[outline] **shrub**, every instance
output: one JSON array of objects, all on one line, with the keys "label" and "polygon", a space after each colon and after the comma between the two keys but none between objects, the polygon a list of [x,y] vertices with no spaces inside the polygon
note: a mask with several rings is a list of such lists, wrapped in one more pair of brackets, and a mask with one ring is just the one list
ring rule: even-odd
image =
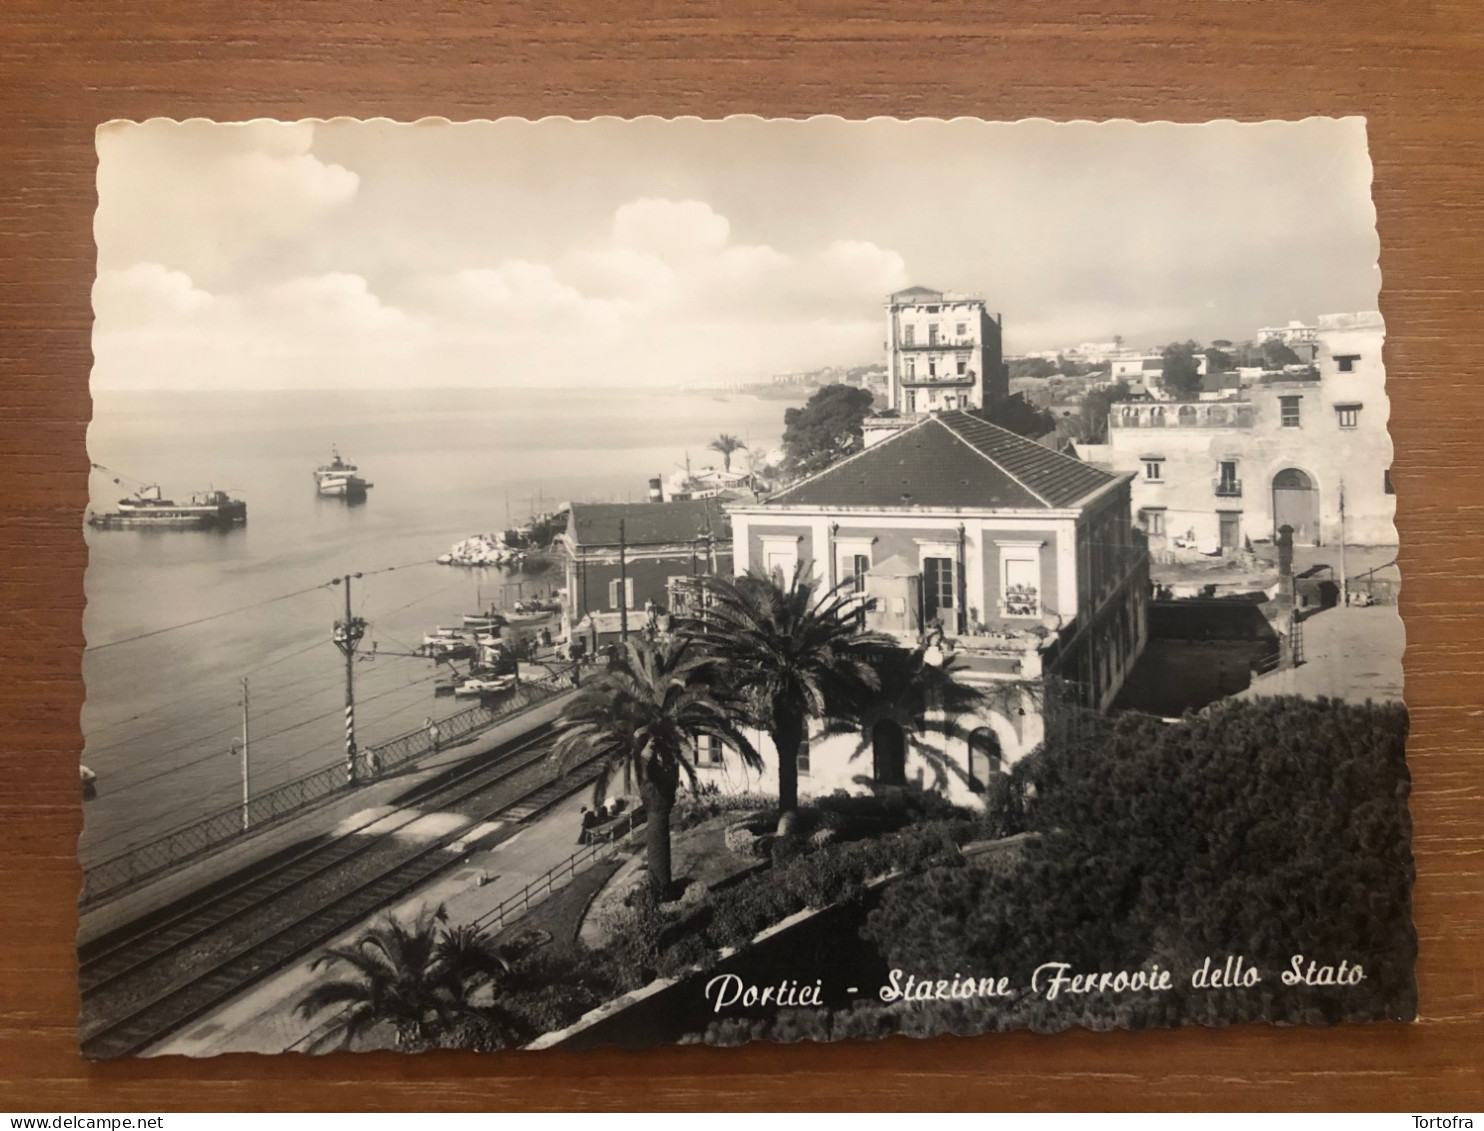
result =
[{"label": "shrub", "polygon": [[746,824],[738,824],[727,827],[724,834],[724,842],[728,850],[739,856],[749,856],[753,854],[754,844],[758,838]]}]

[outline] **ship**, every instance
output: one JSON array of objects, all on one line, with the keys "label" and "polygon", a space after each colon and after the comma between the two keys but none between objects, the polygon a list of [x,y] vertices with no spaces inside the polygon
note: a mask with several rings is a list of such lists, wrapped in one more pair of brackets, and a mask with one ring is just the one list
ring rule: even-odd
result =
[{"label": "ship", "polygon": [[246,501],[232,498],[226,491],[210,490],[194,493],[187,504],[163,497],[160,487],[154,483],[143,487],[131,496],[118,500],[118,511],[89,514],[87,521],[90,526],[104,529],[127,528],[178,529],[225,529],[245,524],[247,516]]},{"label": "ship", "polygon": [[358,474],[358,467],[342,458],[336,447],[332,451],[332,461],[317,468],[314,473],[318,492],[322,496],[352,499],[364,497],[368,488],[374,486]]}]

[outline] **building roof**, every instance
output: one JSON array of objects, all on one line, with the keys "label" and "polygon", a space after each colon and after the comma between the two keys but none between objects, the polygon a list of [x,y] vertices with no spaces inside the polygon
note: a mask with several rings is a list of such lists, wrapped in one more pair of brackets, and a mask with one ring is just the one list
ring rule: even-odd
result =
[{"label": "building roof", "polygon": [[768,504],[896,508],[904,506],[992,509],[1057,509],[1069,507],[1116,480],[1116,476],[964,412],[938,413],[771,497]]},{"label": "building roof", "polygon": [[731,527],[722,500],[715,498],[624,504],[572,503],[568,538],[577,546],[617,546],[620,540],[620,521],[623,525],[623,540],[630,545],[684,543],[696,541],[709,529],[718,541],[731,541]]},{"label": "building roof", "polygon": [[890,294],[889,299],[893,301],[903,300],[909,301],[921,298],[939,298],[943,297],[943,292],[924,286],[914,285]]}]

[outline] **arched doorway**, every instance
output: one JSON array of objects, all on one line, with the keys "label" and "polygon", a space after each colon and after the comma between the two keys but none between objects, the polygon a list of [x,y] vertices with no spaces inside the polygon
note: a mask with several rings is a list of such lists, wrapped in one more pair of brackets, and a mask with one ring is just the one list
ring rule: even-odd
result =
[{"label": "arched doorway", "polygon": [[1001,772],[1003,763],[1002,748],[997,735],[988,727],[980,727],[969,735],[969,787],[972,792],[983,793],[987,791],[989,782]]},{"label": "arched doorway", "polygon": [[872,730],[873,766],[874,779],[878,785],[904,785],[906,780],[906,739],[904,729],[892,719],[882,719],[875,723]]},{"label": "arched doorway", "polygon": [[1292,527],[1294,545],[1320,545],[1320,516],[1319,493],[1310,477],[1304,472],[1295,468],[1286,468],[1275,475],[1272,483],[1273,499],[1274,537],[1284,524]]}]

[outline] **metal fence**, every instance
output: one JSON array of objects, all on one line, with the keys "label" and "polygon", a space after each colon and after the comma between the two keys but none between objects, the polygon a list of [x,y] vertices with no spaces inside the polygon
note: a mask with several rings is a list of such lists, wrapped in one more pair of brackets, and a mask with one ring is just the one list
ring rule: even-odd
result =
[{"label": "metal fence", "polygon": [[497,702],[477,704],[436,722],[436,731],[424,726],[358,752],[356,780],[350,780],[343,760],[250,798],[244,827],[244,808],[240,802],[218,810],[112,857],[84,871],[81,906],[92,905],[243,837],[283,817],[330,798],[371,783],[392,771],[546,700],[573,686],[572,672],[563,670],[541,680],[523,682],[513,693]]},{"label": "metal fence", "polygon": [[636,827],[635,814],[629,814],[628,827],[601,840],[588,843],[571,856],[477,919],[474,925],[496,932],[501,930],[570,882],[598,861],[612,859]]}]

